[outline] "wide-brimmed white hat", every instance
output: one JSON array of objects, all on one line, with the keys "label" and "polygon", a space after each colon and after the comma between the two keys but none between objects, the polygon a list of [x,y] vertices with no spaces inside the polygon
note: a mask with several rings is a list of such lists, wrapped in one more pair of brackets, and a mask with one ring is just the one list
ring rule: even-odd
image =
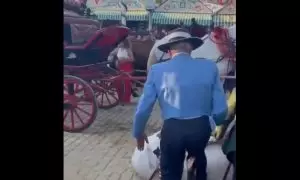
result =
[{"label": "wide-brimmed white hat", "polygon": [[170,46],[175,44],[178,43],[183,42],[187,42],[191,44],[194,50],[201,46],[203,43],[202,39],[201,39],[197,37],[192,37],[189,33],[185,32],[177,31],[168,35],[168,42],[159,46],[158,45],[158,49],[164,52],[168,52],[170,50]]}]

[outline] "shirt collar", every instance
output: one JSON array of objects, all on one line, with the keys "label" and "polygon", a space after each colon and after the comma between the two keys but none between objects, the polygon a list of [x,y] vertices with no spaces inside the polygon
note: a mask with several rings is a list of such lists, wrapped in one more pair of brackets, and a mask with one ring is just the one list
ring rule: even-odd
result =
[{"label": "shirt collar", "polygon": [[176,53],[171,57],[173,58],[179,55],[190,55],[188,53],[182,52],[178,52],[180,53]]}]

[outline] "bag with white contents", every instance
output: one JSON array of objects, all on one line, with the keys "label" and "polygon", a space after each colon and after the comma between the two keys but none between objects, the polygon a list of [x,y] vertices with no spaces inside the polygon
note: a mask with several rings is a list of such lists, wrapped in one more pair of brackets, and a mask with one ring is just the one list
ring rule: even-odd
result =
[{"label": "bag with white contents", "polygon": [[149,180],[158,167],[159,165],[159,160],[153,152],[150,146],[150,145],[145,142],[145,146],[143,151],[139,151],[136,147],[132,157],[132,165],[136,172],[139,177],[145,180]]},{"label": "bag with white contents", "polygon": [[148,136],[149,145],[152,151],[156,151],[154,150],[160,149],[160,131],[159,131],[155,133],[150,136]]}]

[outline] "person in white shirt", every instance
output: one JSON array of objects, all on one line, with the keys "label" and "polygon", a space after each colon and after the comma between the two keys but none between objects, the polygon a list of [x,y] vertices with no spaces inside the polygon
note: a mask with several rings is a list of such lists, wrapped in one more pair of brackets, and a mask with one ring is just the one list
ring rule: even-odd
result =
[{"label": "person in white shirt", "polygon": [[[112,52],[111,53],[108,59],[108,61],[112,61],[113,57],[117,57],[117,59],[115,65],[117,69],[125,73],[130,74],[134,71],[133,65],[134,57],[131,48],[130,40],[126,39],[121,43],[120,43],[118,47]],[[131,100],[132,88],[132,84],[130,80],[126,79],[127,80],[122,80],[122,82],[117,83],[118,89],[119,99],[120,97],[121,102],[125,103],[129,103]],[[124,91],[123,88],[123,82],[124,84]],[[123,75],[126,76],[126,74]]]}]

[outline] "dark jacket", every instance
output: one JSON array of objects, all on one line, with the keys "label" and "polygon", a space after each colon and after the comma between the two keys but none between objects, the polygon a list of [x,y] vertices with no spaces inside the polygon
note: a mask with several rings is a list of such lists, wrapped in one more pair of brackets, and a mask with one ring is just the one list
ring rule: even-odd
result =
[{"label": "dark jacket", "polygon": [[191,36],[202,37],[206,34],[206,31],[204,27],[197,24],[192,24],[190,30]]}]

